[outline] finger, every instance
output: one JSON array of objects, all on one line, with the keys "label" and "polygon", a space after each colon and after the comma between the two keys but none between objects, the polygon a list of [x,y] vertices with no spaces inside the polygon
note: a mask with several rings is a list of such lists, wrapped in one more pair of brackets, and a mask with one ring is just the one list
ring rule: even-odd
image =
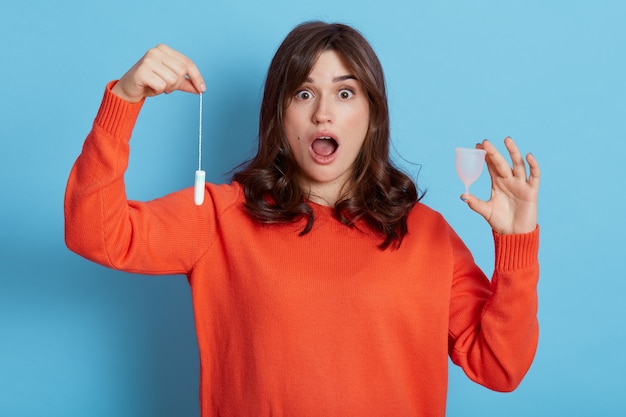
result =
[{"label": "finger", "polygon": [[152,63],[151,67],[153,72],[165,82],[166,86],[163,91],[166,93],[170,93],[173,91],[178,89],[185,79],[187,70],[186,65],[183,59],[181,59],[178,53],[167,46],[162,44],[161,44],[153,48],[151,58]]},{"label": "finger", "polygon": [[181,84],[178,88],[178,90],[189,93],[199,93],[199,92],[196,87],[189,78],[185,78]]},{"label": "finger", "polygon": [[512,138],[506,137],[504,141],[506,147],[509,153],[511,161],[513,165],[512,171],[514,176],[518,178],[522,178],[525,180],[527,175],[525,163],[521,153]]},{"label": "finger", "polygon": [[485,160],[490,174],[492,178],[500,176],[498,177],[508,178],[512,176],[512,172],[511,168],[509,164],[499,151],[487,140],[483,140],[481,144],[482,148],[486,151],[486,155]]},{"label": "finger", "polygon": [[138,87],[144,90],[144,94],[148,96],[161,94],[167,89],[168,85],[167,79],[172,77],[162,73],[164,72],[151,65],[147,66],[142,66],[138,68],[136,76]]},{"label": "finger", "polygon": [[[187,79],[191,84],[194,88],[196,93],[205,92],[206,90],[206,85],[204,80],[199,70],[195,64],[190,61],[190,65],[187,70]],[[187,81],[183,84],[187,85]],[[194,92],[193,90],[188,92]]]},{"label": "finger", "polygon": [[539,188],[540,176],[540,170],[539,165],[537,161],[533,155],[529,153],[526,157],[526,160],[529,166],[530,175],[528,180],[529,184],[535,188]]},{"label": "finger", "polygon": [[184,79],[184,74],[177,73],[172,67],[167,65],[164,63],[153,69],[153,73],[155,77],[159,78],[162,82],[163,86],[161,92],[170,93],[178,88]]},{"label": "finger", "polygon": [[[494,170],[493,166],[488,159],[488,155],[486,153],[485,158],[485,160],[487,168],[490,178],[493,178],[496,174],[495,170]],[[486,139],[482,141],[484,142],[478,143],[475,145],[476,149],[480,149],[485,150],[483,144],[487,141]]]},{"label": "finger", "polygon": [[136,73],[135,77],[140,85],[144,87],[148,90],[147,94],[154,95],[167,92],[169,88],[177,82],[178,75],[166,63],[169,58],[159,47],[149,49],[142,59],[137,65]]},{"label": "finger", "polygon": [[490,207],[488,203],[478,198],[471,194],[464,194],[460,197],[471,209],[480,215],[488,221],[491,215],[491,211]]},{"label": "finger", "polygon": [[[164,60],[164,65],[168,67],[171,71],[177,74],[177,83],[172,87],[183,91],[200,93],[206,91],[205,83],[199,70],[193,61],[183,54],[173,49],[166,45],[162,44],[157,46],[160,51],[170,59]],[[193,89],[189,90],[189,82],[193,87]]]}]

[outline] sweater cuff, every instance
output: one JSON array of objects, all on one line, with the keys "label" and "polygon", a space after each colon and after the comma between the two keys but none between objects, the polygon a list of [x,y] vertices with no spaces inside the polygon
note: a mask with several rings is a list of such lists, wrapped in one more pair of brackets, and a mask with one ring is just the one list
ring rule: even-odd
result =
[{"label": "sweater cuff", "polygon": [[111,90],[117,82],[117,80],[108,83],[105,90],[103,99],[99,110],[94,122],[96,124],[113,136],[122,138],[126,140],[130,139],[136,120],[145,100],[145,98],[136,103],[130,103],[115,95]]},{"label": "sweater cuff", "polygon": [[539,235],[539,226],[532,232],[524,234],[503,235],[493,232],[494,239],[496,270],[509,270],[522,269],[538,265]]}]

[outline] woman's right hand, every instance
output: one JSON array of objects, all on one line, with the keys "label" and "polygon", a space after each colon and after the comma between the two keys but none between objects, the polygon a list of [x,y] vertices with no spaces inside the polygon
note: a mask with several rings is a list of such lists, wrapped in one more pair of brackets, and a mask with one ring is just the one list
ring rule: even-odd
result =
[{"label": "woman's right hand", "polygon": [[146,97],[154,96],[164,93],[170,93],[177,90],[193,93],[205,92],[205,83],[196,65],[187,57],[163,43],[149,50],[126,74],[124,74],[112,89],[112,93],[129,102],[134,103]]}]

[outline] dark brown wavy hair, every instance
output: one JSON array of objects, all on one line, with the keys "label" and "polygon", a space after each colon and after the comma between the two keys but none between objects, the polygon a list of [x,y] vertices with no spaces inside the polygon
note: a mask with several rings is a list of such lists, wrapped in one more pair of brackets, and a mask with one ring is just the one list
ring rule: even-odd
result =
[{"label": "dark brown wavy hair", "polygon": [[353,166],[351,177],[334,209],[337,220],[351,227],[357,227],[363,223],[381,236],[380,249],[398,248],[407,232],[407,216],[411,209],[421,198],[413,181],[394,166],[389,157],[390,135],[387,96],[382,66],[370,45],[359,32],[347,25],[318,22],[307,22],[296,27],[289,33],[277,50],[268,69],[261,108],[259,126],[259,143],[257,155],[242,165],[232,178],[243,186],[246,200],[245,206],[251,218],[266,224],[293,222],[303,218],[308,219],[301,235],[310,232],[314,221],[314,213],[307,201],[308,196],[300,187],[297,179],[298,167],[291,150],[283,126],[284,112],[293,96],[305,81],[320,54],[331,49],[338,53],[352,70],[368,96],[370,113],[368,131],[362,148]]}]

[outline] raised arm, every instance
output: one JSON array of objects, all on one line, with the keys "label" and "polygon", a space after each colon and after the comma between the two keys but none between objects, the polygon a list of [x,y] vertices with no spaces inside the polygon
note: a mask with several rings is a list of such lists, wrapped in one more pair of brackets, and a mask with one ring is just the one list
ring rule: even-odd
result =
[{"label": "raised arm", "polygon": [[537,225],[537,212],[540,171],[536,159],[530,154],[526,155],[529,171],[517,146],[511,138],[505,138],[505,144],[512,162],[512,167],[487,139],[475,147],[486,150],[486,161],[492,184],[490,200],[484,201],[470,194],[461,195],[471,208],[487,220],[494,232],[495,248],[495,267],[491,282],[491,293],[481,295],[472,287],[474,280],[466,278],[472,273],[464,274],[464,266],[472,263],[462,257],[468,255],[463,251],[458,251],[457,262],[459,272],[454,281],[451,305],[451,355],[453,362],[461,366],[471,379],[495,390],[509,391],[517,387],[530,366],[536,350],[539,330],[537,318],[537,283],[539,276],[538,249],[539,245],[539,229]]},{"label": "raised arm", "polygon": [[205,212],[211,208],[206,203],[203,211],[194,206],[191,190],[184,190],[147,203],[127,200],[124,177],[129,158],[131,134],[145,97],[177,90],[195,92],[204,88],[203,80],[194,64],[181,54],[164,45],[152,49],[119,80],[108,84],[93,126],[71,171],[65,195],[65,236],[67,247],[82,256],[109,267],[143,273],[185,273],[191,268],[206,242],[207,227]]}]

